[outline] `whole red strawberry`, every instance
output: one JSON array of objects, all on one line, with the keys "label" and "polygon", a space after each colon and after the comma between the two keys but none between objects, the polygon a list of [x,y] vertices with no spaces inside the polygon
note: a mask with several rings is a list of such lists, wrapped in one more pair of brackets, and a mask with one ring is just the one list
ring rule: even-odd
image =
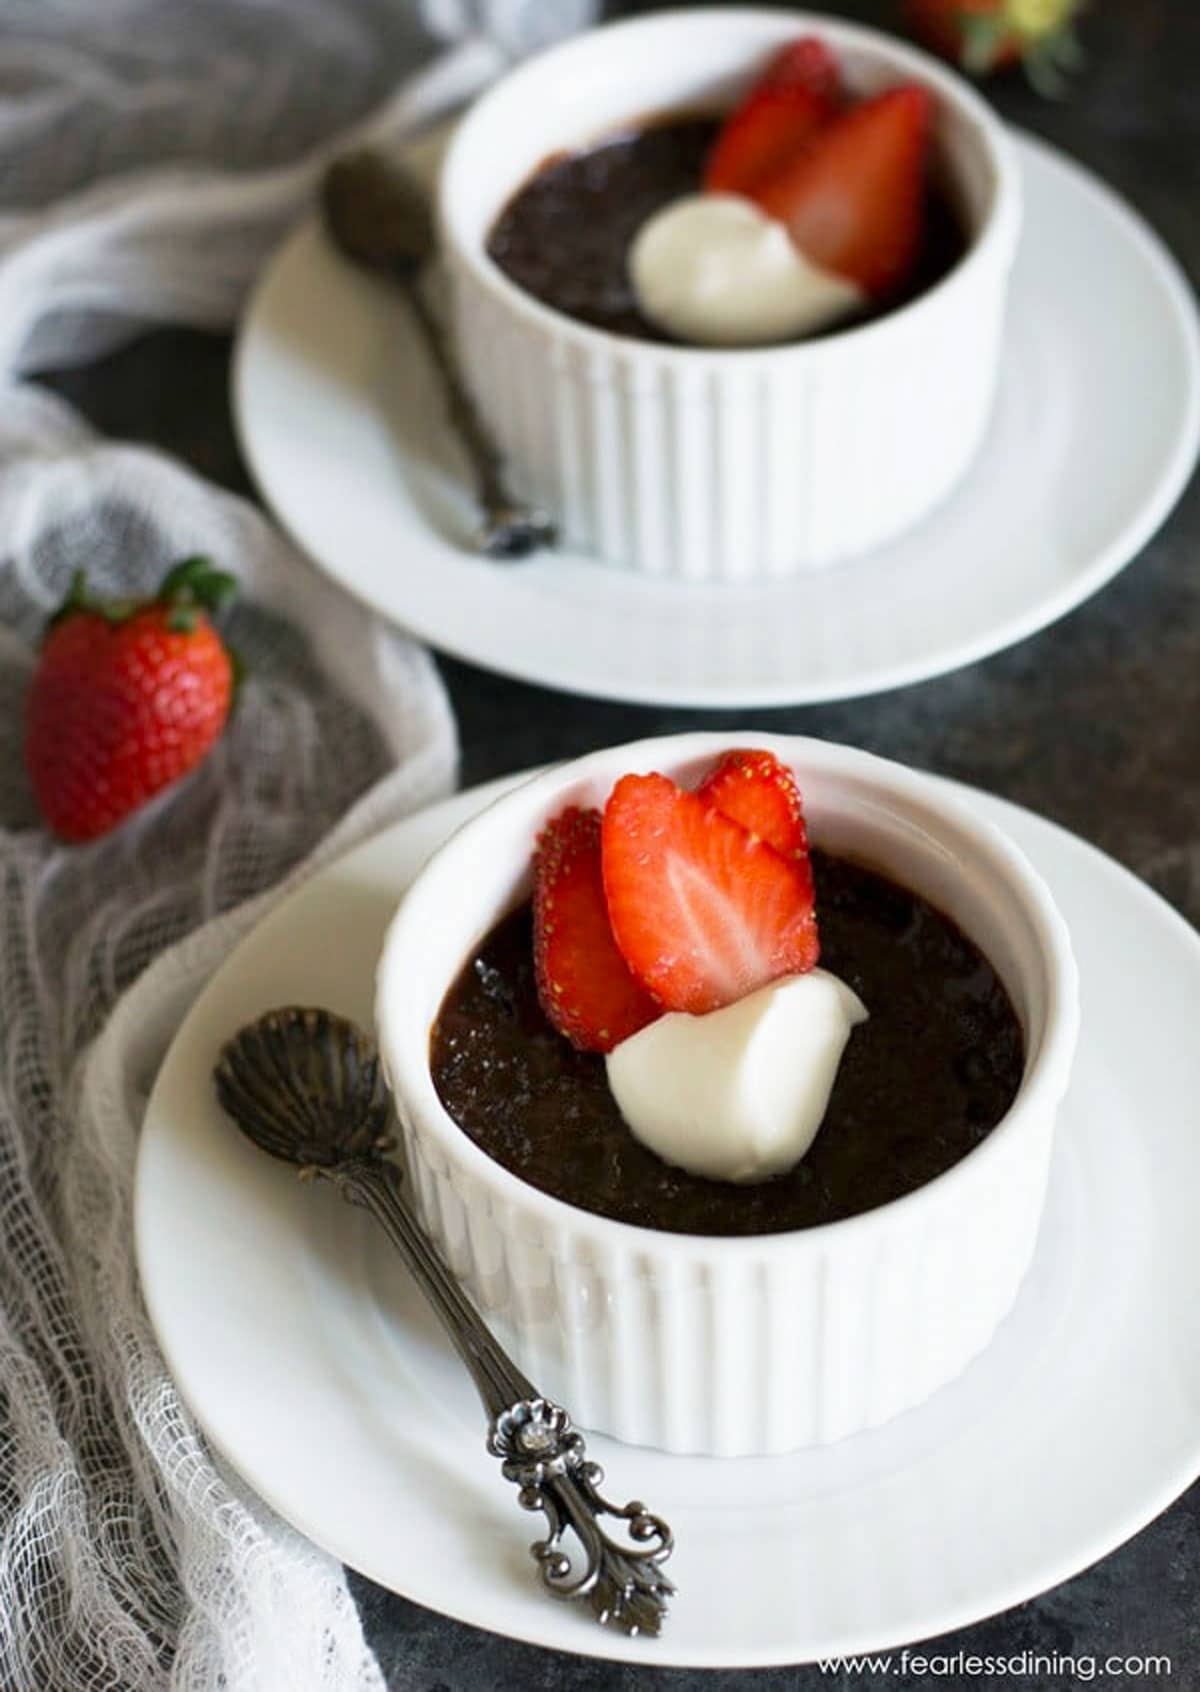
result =
[{"label": "whole red strawberry", "polygon": [[204,757],[225,727],[236,679],[233,660],[210,619],[235,592],[235,580],[203,558],[188,558],[169,571],[154,599],[104,602],[89,597],[83,572],[76,574],[69,596],[48,626],[27,701],[25,758],[38,805],[49,827],[66,841],[81,842],[103,835],[164,788],[188,772]]},{"label": "whole red strawberry", "polygon": [[909,23],[930,45],[977,77],[1021,60],[1032,83],[1045,93],[1056,94],[1062,91],[1065,73],[1077,67],[1081,55],[1073,24],[1085,0],[902,0]]}]

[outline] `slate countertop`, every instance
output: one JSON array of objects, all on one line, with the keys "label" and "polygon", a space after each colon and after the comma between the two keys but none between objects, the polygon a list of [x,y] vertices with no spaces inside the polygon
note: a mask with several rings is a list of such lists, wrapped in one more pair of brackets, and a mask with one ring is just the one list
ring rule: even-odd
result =
[{"label": "slate countertop", "polygon": [[[817,707],[745,712],[687,712],[567,698],[446,660],[442,667],[461,725],[464,783],[622,740],[699,726],[797,731],[847,742],[987,788],[1051,817],[1127,864],[1200,925],[1200,501],[1194,484],[1164,529],[1132,567],[1081,610],[1011,650],[948,677],[867,699]],[[1070,99],[1048,104],[1011,77],[990,85],[1002,112],[1093,168],[1136,205],[1170,244],[1192,277],[1200,273],[1200,9],[1186,0],[1094,0],[1083,31],[1090,59]],[[1200,1681],[1200,1486],[1135,1538],[1089,1571],[1031,1603],[937,1642],[939,1652],[1169,1655],[1176,1685]],[[567,1657],[501,1639],[443,1618],[356,1579],[355,1590],[393,1692],[677,1692],[699,1685],[711,1692],[804,1692],[816,1687],[1063,1686],[1083,1681],[836,1677],[808,1667],[757,1671],[656,1671]],[[231,432],[226,392],[229,344],[224,338],[164,330],[90,367],[48,378],[107,433],[157,444],[231,487],[249,489]],[[876,23],[895,15],[885,0],[845,0],[829,9]]]}]

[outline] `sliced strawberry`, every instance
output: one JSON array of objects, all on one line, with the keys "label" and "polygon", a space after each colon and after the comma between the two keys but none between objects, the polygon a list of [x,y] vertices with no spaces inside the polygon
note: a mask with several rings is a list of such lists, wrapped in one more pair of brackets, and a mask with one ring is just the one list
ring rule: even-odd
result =
[{"label": "sliced strawberry", "polygon": [[839,65],[827,46],[816,37],[805,37],[781,49],[770,61],[765,72],[725,120],[706,161],[703,186],[709,192],[747,192],[753,184],[777,168],[838,112],[841,100]]},{"label": "sliced strawberry", "polygon": [[814,262],[860,285],[872,296],[884,295],[902,283],[917,258],[923,237],[926,169],[932,104],[926,89],[904,85],[850,107],[819,132],[798,154],[753,188],[750,195],[767,213],[786,224],[797,247]]},{"label": "sliced strawberry", "polygon": [[666,1008],[699,1014],[732,1002],[781,975],[806,971],[816,963],[819,949],[811,886],[802,869],[696,794],[682,790],[663,775],[623,776],[605,806],[602,833],[602,863],[609,918],[619,949],[639,982]]},{"label": "sliced strawberry", "polygon": [[601,868],[601,819],[599,811],[570,808],[548,823],[538,840],[534,863],[535,965],[541,1006],[554,1027],[580,1049],[604,1052],[660,1015],[661,1009],[635,980],[615,943],[607,914]]},{"label": "sliced strawberry", "polygon": [[699,786],[699,796],[786,856],[807,854],[808,846],[801,794],[792,771],[766,749],[739,749],[727,753]]},{"label": "sliced strawberry", "polygon": [[804,36],[784,45],[775,52],[754,84],[754,88],[801,89],[823,97],[836,104],[842,96],[839,64],[831,48],[817,36]]},{"label": "sliced strawberry", "polygon": [[735,750],[725,755],[699,787],[698,796],[785,856],[794,859],[805,878],[809,894],[814,894],[802,797],[793,772],[768,750]]}]

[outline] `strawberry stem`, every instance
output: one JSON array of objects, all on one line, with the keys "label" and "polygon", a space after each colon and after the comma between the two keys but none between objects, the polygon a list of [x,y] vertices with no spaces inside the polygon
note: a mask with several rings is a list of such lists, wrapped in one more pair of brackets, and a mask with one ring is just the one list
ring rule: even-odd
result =
[{"label": "strawberry stem", "polygon": [[98,616],[114,626],[126,621],[150,604],[158,603],[168,608],[167,625],[171,631],[189,633],[195,629],[200,611],[217,613],[226,607],[237,591],[237,581],[231,574],[217,569],[207,557],[195,555],[181,560],[167,572],[154,599],[135,598],[107,600],[95,597],[89,591],[86,571],[79,569],[73,573],[66,596],[47,622],[47,632],[71,616],[82,613]]},{"label": "strawberry stem", "polygon": [[106,601],[95,598],[89,591],[87,573],[82,569],[78,569],[72,574],[67,594],[58,607],[47,620],[46,633],[75,614],[85,613],[101,617],[106,621],[115,624],[125,620],[137,610],[141,602],[129,600],[121,601]]}]

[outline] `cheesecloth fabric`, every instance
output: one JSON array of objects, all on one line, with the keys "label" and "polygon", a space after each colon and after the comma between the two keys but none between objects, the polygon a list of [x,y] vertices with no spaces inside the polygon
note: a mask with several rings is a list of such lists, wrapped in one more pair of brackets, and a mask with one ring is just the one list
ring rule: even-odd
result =
[{"label": "cheesecloth fabric", "polygon": [[[267,903],[315,863],[451,787],[457,747],[449,706],[429,656],[328,587],[255,510],[146,450],[104,442],[29,376],[39,368],[88,359],[150,321],[227,326],[260,262],[302,206],[323,158],[355,125],[395,135],[470,95],[511,56],[586,18],[590,0],[103,0],[0,0],[0,1211],[0,1685],[8,1692],[138,1692],[162,1687],[250,1692],[346,1692],[383,1686],[338,1565],[296,1536],[212,1460],[169,1379],[141,1305],[132,1256],[132,1176],[142,1110],[158,1061],[195,992]],[[227,733],[201,769],[108,839],[85,848],[59,848],[39,829],[21,758],[23,701],[41,624],[78,566],[110,592],[146,589],[175,557],[205,551],[243,583],[228,628],[249,672]]]}]

